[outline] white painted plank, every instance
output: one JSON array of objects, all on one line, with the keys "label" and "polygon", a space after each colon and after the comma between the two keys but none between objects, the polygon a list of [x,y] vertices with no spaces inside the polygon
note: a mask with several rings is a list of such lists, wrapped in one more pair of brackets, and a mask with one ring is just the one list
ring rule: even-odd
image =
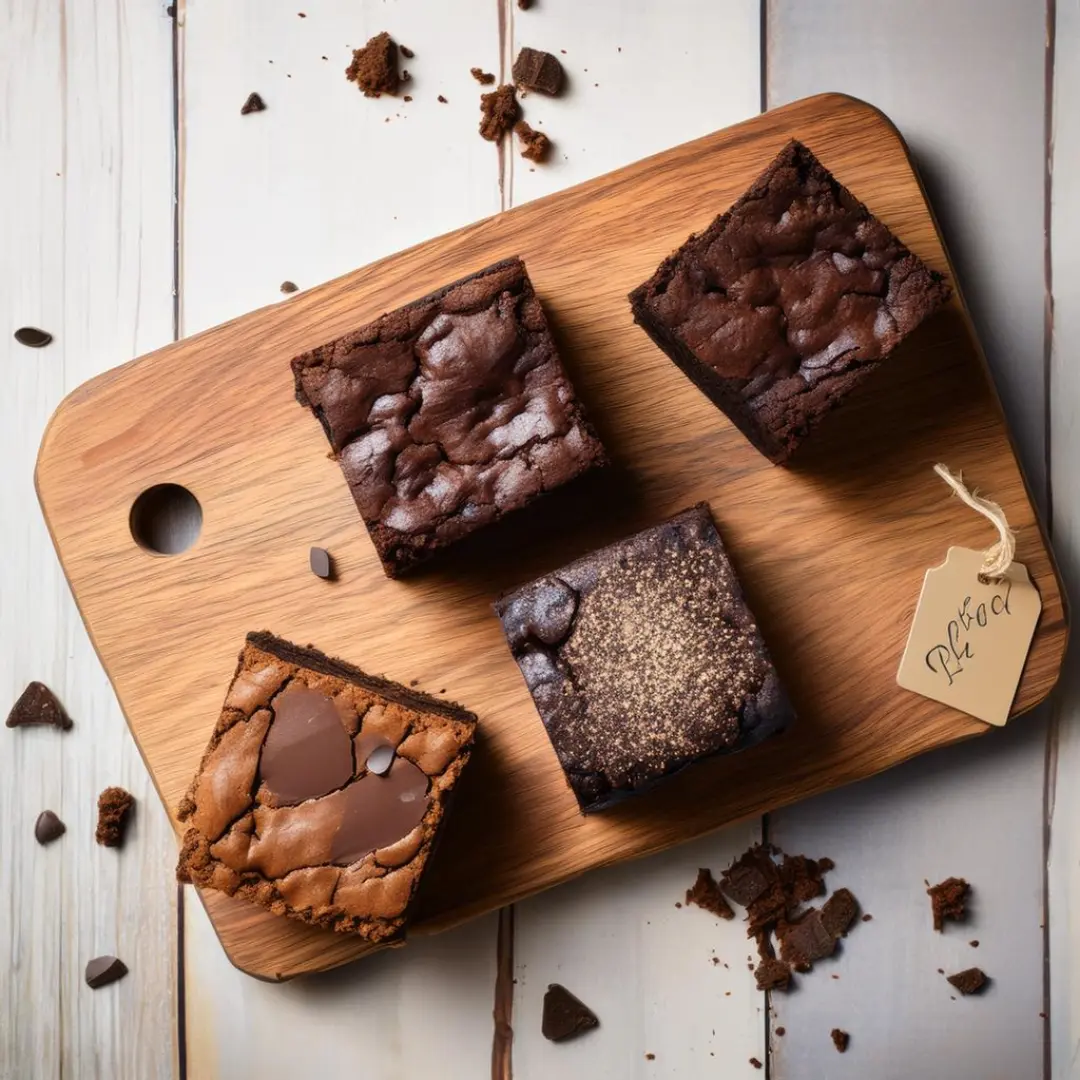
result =
[{"label": "white painted plank", "polygon": [[[756,1075],[750,1059],[765,1060],[765,995],[756,991],[747,959],[754,951],[741,918],[726,922],[696,907],[678,907],[701,867],[710,867],[716,874],[761,837],[757,820],[729,827],[713,835],[650,858],[602,870],[516,906],[513,1077],[517,1080],[545,1080],[551,1076],[629,1080],[684,1077],[694,1080]],[[598,1013],[601,1027],[569,1043],[550,1043],[541,1036],[542,1001],[549,983],[561,983]]]},{"label": "white painted plank", "polygon": [[[101,0],[93,5],[13,0],[0,6],[0,237],[0,369],[6,389],[0,404],[0,715],[32,678],[45,681],[61,695],[76,722],[72,731],[0,729],[0,954],[0,1076],[29,1080],[61,1076],[149,1080],[174,1076],[175,970],[175,890],[169,869],[176,851],[172,833],[68,592],[34,497],[32,475],[40,434],[62,395],[100,371],[172,339],[172,137],[171,24],[161,5],[123,0]],[[102,849],[93,842],[97,793],[108,784],[122,784],[140,799],[133,828],[122,852]],[[132,973],[116,986],[93,992],[82,982],[85,961],[106,951],[123,957]],[[68,833],[47,849],[33,841],[34,820],[48,806],[67,823]],[[55,334],[54,344],[36,353],[13,342],[12,330],[29,323]]]},{"label": "white painted plank", "polygon": [[[764,996],[756,991],[745,961],[750,951],[741,922],[725,923],[697,909],[676,910],[701,865],[719,871],[761,836],[756,820],[653,858],[601,871],[516,906],[513,1074],[516,1080],[544,1080],[548,1077],[724,1077],[756,1074],[749,1059],[764,1060]],[[556,146],[549,162],[533,166],[518,156],[516,142],[508,161],[508,205],[544,195],[756,114],[760,103],[759,4],[745,0],[671,4],[656,0],[586,5],[569,0],[543,0],[527,12],[505,3],[512,45],[505,59],[506,69],[523,45],[551,51],[564,65],[568,86],[558,99],[529,93],[522,101],[526,121],[549,134]],[[543,994],[552,981],[563,983],[600,1013],[602,1029],[570,1044],[551,1045],[539,1033]],[[662,93],[650,73],[662,72]],[[714,951],[729,967],[711,963]]]},{"label": "white painted plank", "polygon": [[[940,1076],[1035,1077],[1043,1073],[1043,852],[1044,721],[1033,715],[999,735],[913,763],[895,773],[772,816],[769,836],[786,849],[832,856],[838,863],[835,882],[850,885],[876,919],[856,929],[841,960],[824,968],[840,980],[809,976],[805,993],[773,996],[773,1026],[785,1026],[786,1037],[773,1040],[773,1075],[779,1078]],[[771,0],[768,10],[768,99],[773,105],[825,89],[849,92],[882,107],[897,123],[915,153],[939,215],[1037,494],[1044,483],[1043,410],[1044,6],[1016,0],[934,2],[922,0],[891,7],[841,0],[809,6],[786,0]],[[934,935],[921,882],[951,875],[967,876],[977,886],[977,914],[971,930]],[[982,998],[952,1002],[936,971],[974,965],[984,966],[996,982]],[[851,1049],[840,1059],[828,1038],[834,1025],[851,1031]],[[977,951],[964,944],[971,937],[982,941]]]},{"label": "white painted plank", "polygon": [[[472,66],[499,67],[499,28],[497,6],[489,0],[433,5],[372,0],[235,0],[188,0],[181,12],[183,161],[181,186],[183,331],[187,334],[280,298],[279,284],[287,278],[303,288],[500,209],[496,148],[480,139]],[[192,1078],[262,1074],[290,1067],[331,1080],[356,1077],[358,1065],[374,1079],[435,1075],[470,1078],[490,1072],[496,936],[495,917],[330,974],[279,987],[260,984],[230,967],[196,897],[185,896],[188,1072]],[[350,51],[384,28],[416,55],[401,62],[413,77],[403,90],[415,99],[367,99],[343,77]],[[267,111],[240,117],[239,108],[252,90],[264,97]]]},{"label": "white painted plank", "polygon": [[[1080,339],[1080,205],[1076,197],[1080,174],[1080,0],[1057,0],[1056,18],[1051,243],[1054,302],[1051,377],[1055,391],[1051,399],[1051,473],[1054,495],[1053,541],[1066,580],[1074,589],[1080,578],[1080,380],[1077,364],[1077,343]],[[1080,1072],[1080,794],[1075,778],[1080,774],[1080,676],[1075,647],[1069,652],[1057,697],[1051,731],[1050,843],[1048,873],[1052,1080],[1079,1080]]]}]

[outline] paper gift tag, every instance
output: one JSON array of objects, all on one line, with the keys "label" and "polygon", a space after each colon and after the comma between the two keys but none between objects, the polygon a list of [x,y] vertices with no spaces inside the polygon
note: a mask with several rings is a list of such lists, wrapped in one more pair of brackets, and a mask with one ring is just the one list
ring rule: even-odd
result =
[{"label": "paper gift tag", "polygon": [[1007,720],[1041,610],[1041,599],[1025,567],[1013,561],[1000,581],[984,583],[978,577],[986,554],[966,548],[950,547],[944,563],[927,571],[896,680],[900,686],[1001,727]]}]

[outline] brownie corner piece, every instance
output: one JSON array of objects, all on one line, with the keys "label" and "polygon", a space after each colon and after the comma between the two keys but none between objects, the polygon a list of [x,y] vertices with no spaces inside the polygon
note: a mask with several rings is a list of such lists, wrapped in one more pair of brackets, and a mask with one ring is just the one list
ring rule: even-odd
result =
[{"label": "brownie corner piece", "polygon": [[739,751],[785,729],[794,714],[705,503],[699,504],[660,524],[597,551],[500,598],[495,607],[509,645],[582,812],[600,810],[704,758]]},{"label": "brownie corner piece", "polygon": [[267,633],[248,635],[218,721],[197,773],[176,814],[186,829],[177,867],[177,879],[257,903],[274,913],[378,942],[401,936],[445,816],[448,798],[469,758],[477,720],[468,710],[371,675],[311,648],[301,648]]},{"label": "brownie corner piece", "polygon": [[380,317],[357,330],[292,359],[297,400],[320,420],[388,577],[398,577],[436,552],[608,460],[564,369],[545,316],[521,259],[506,259]]},{"label": "brownie corner piece", "polygon": [[811,431],[927,317],[948,300],[951,291],[943,276],[925,265],[821,164],[808,147],[794,140],[788,143],[749,190],[702,232],[692,236],[659,266],[653,276],[629,295],[634,320],[761,453],[778,464],[787,460]]}]

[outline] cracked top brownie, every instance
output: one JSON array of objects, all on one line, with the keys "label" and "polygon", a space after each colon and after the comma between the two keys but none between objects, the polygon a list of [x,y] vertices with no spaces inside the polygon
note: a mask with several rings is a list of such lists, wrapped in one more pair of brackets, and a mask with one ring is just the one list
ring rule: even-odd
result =
[{"label": "cracked top brownie", "polygon": [[905,337],[948,298],[950,291],[941,275],[929,269],[825,169],[809,149],[793,140],[733,207],[667,258],[651,278],[629,295],[635,321],[761,452],[775,462],[785,461],[820,420],[879,365]]},{"label": "cracked top brownie", "polygon": [[704,757],[741,750],[785,728],[794,716],[705,503],[701,503],[660,524],[589,555],[501,598],[496,606],[504,631],[569,783],[583,811],[598,810]]},{"label": "cracked top brownie", "polygon": [[255,902],[278,914],[379,942],[400,935],[445,814],[447,799],[470,755],[477,718],[465,709],[371,676],[315,650],[299,648],[267,633],[249,634],[217,724],[192,785],[177,812],[187,827],[177,869],[178,879]]},{"label": "cracked top brownie", "polygon": [[312,410],[325,429],[387,574],[395,577],[439,549],[605,461],[604,449],[586,419],[557,353],[545,316],[520,259],[502,261],[380,318],[360,329],[292,360],[297,399]]}]

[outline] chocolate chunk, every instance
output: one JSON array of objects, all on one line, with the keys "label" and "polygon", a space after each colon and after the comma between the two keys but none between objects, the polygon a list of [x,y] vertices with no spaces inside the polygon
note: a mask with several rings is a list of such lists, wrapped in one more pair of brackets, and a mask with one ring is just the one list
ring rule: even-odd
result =
[{"label": "chocolate chunk", "polygon": [[364,47],[354,50],[352,60],[345,72],[347,79],[356,83],[366,97],[378,97],[383,93],[396,94],[400,80],[397,67],[397,49],[389,34],[384,31],[371,38]]},{"label": "chocolate chunk", "polygon": [[[543,1002],[542,1035],[550,1041],[559,1042],[576,1037],[589,1030],[596,1028],[599,1024],[599,1020],[595,1013],[579,999],[560,984],[550,984],[545,994]],[[651,1059],[652,1055],[645,1055]]]},{"label": "chocolate chunk", "polygon": [[791,980],[791,970],[787,963],[773,957],[765,957],[758,965],[754,972],[757,990],[785,990],[789,987]]},{"label": "chocolate chunk", "polygon": [[252,91],[241,108],[241,115],[246,115],[255,112],[264,111],[266,108],[266,104],[258,93]]},{"label": "chocolate chunk", "polygon": [[100,956],[89,961],[85,970],[85,981],[91,988],[96,989],[117,981],[128,973],[128,969],[122,961],[113,956]]},{"label": "chocolate chunk", "polygon": [[850,1039],[849,1033],[837,1028],[831,1030],[830,1036],[835,1047],[838,1052],[843,1053],[847,1050]]},{"label": "chocolate chunk", "polygon": [[481,95],[481,106],[482,116],[479,129],[481,136],[488,141],[498,142],[513,126],[518,117],[519,111],[514,86],[510,84],[504,84],[492,92]]},{"label": "chocolate chunk", "polygon": [[74,724],[53,692],[41,682],[34,681],[29,684],[15,703],[7,717],[6,726],[11,727],[38,725],[50,725],[68,731]]},{"label": "chocolate chunk", "polygon": [[52,335],[42,330],[32,327],[21,327],[15,331],[14,336],[16,341],[25,346],[33,348],[41,348],[50,344],[53,339]]},{"label": "chocolate chunk", "polygon": [[38,817],[34,827],[35,838],[41,845],[45,845],[57,839],[66,832],[66,827],[59,817],[51,810],[44,810]]},{"label": "chocolate chunk", "polygon": [[402,56],[408,59],[414,58],[415,54],[412,49],[404,45],[399,45],[399,50]]},{"label": "chocolate chunk", "polygon": [[966,918],[966,901],[970,891],[970,885],[962,878],[951,877],[927,889],[927,893],[931,898],[934,931],[942,932],[945,920],[962,921]]},{"label": "chocolate chunk", "polygon": [[108,847],[121,847],[132,809],[135,802],[134,796],[122,788],[114,786],[106,789],[98,796],[98,819],[95,838],[98,844]]},{"label": "chocolate chunk", "polygon": [[422,820],[430,802],[428,777],[410,761],[397,756],[385,777],[368,773],[346,789],[343,815],[331,848],[331,859],[337,865],[350,865],[375,850],[386,847],[407,836]]},{"label": "chocolate chunk", "polygon": [[836,947],[836,940],[824,926],[821,912],[814,908],[810,908],[794,922],[781,924],[777,928],[781,959],[789,963],[798,971],[809,970],[814,962],[832,955]]},{"label": "chocolate chunk", "polygon": [[686,893],[686,903],[696,905],[712,913],[721,918],[729,920],[734,918],[734,911],[724,898],[719,887],[708,868],[700,868],[695,883]]},{"label": "chocolate chunk", "polygon": [[352,777],[354,768],[351,741],[335,701],[323,693],[294,682],[272,701],[274,716],[264,744],[260,764],[261,780],[272,795],[276,806],[295,805],[327,794],[345,785]]},{"label": "chocolate chunk", "polygon": [[955,988],[963,995],[978,994],[988,982],[988,977],[981,969],[973,967],[947,977],[947,982]]},{"label": "chocolate chunk", "polygon": [[545,133],[534,129],[525,120],[519,120],[514,126],[514,131],[520,141],[521,147],[520,153],[523,158],[539,163],[545,159],[550,151],[551,141]]},{"label": "chocolate chunk", "polygon": [[822,894],[825,888],[819,863],[802,855],[784,855],[780,871],[780,880],[791,899],[798,903],[806,902]]},{"label": "chocolate chunk", "polygon": [[319,547],[311,547],[309,554],[309,561],[312,572],[318,577],[324,579],[330,579],[333,575],[333,569],[331,557],[328,551]]},{"label": "chocolate chunk", "polygon": [[492,85],[495,81],[495,75],[484,71],[479,67],[474,67],[469,70],[473,78],[482,85]]},{"label": "chocolate chunk", "polygon": [[778,872],[767,851],[758,844],[745,853],[730,867],[722,873],[721,886],[726,895],[740,905],[748,907],[766,892],[770,885],[778,880]]},{"label": "chocolate chunk", "polygon": [[390,770],[395,758],[395,751],[393,747],[385,744],[375,748],[368,757],[365,764],[368,772],[381,776],[386,774]]},{"label": "chocolate chunk", "polygon": [[561,88],[563,80],[563,69],[558,59],[549,53],[524,46],[513,63],[512,74],[514,83],[521,89],[540,92],[549,95],[556,95]]},{"label": "chocolate chunk", "polygon": [[840,888],[835,891],[824,904],[821,912],[822,922],[827,932],[834,938],[845,936],[858,912],[858,902],[848,888]]},{"label": "chocolate chunk", "polygon": [[287,280],[280,285],[280,290],[282,293],[289,294],[294,293],[298,291],[298,286],[291,281]]}]

